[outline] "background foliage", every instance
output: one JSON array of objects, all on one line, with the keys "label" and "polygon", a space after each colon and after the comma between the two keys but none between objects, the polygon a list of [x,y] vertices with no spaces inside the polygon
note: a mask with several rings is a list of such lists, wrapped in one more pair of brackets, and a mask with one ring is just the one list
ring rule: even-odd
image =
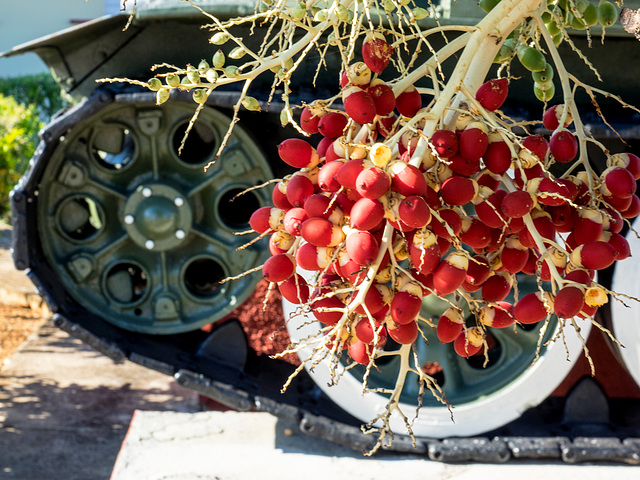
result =
[{"label": "background foliage", "polygon": [[38,131],[48,122],[55,112],[64,107],[65,103],[61,97],[59,88],[53,79],[47,74],[7,78],[0,78],[0,216],[5,217],[9,214],[9,193],[25,171],[37,145],[38,139]]}]

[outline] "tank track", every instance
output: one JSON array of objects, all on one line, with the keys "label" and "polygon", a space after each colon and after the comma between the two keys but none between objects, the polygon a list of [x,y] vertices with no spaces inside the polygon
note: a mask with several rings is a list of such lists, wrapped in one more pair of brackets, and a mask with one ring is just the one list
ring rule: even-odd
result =
[{"label": "tank track", "polygon": [[[173,377],[178,384],[239,411],[258,411],[267,412],[298,425],[302,432],[356,450],[369,451],[377,441],[374,435],[364,435],[360,427],[361,422],[347,414],[319,389],[305,371],[299,374],[285,393],[279,391],[294,368],[291,364],[256,353],[247,344],[246,337],[239,322],[228,321],[208,332],[200,330],[170,335],[152,335],[125,330],[109,323],[88,311],[70,298],[47,263],[39,243],[31,240],[38,237],[35,213],[39,178],[50,154],[69,128],[107,103],[133,101],[139,94],[114,95],[102,92],[53,120],[41,133],[41,141],[28,172],[13,192],[11,202],[14,225],[13,236],[13,256],[16,269],[25,270],[53,313],[53,324],[117,362],[130,361]],[[395,434],[392,444],[383,448],[380,454],[400,453],[421,455],[438,462],[471,462],[503,463],[511,460],[559,460],[572,464],[587,462],[610,462],[640,465],[640,401],[608,399],[593,380],[585,379],[565,398],[551,397],[540,405],[527,411],[517,420],[495,431],[477,437],[444,439],[416,438],[414,443],[408,435]],[[240,359],[215,354],[230,342],[239,347]]]}]

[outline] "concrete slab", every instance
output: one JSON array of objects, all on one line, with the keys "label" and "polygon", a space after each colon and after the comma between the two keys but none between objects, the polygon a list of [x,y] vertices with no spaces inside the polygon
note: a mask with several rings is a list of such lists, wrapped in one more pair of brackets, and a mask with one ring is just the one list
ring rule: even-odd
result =
[{"label": "concrete slab", "polygon": [[134,411],[139,410],[167,410],[179,412],[195,412],[198,408],[197,395],[178,386],[172,378],[144,368],[130,362],[118,364],[47,323],[21,347],[0,372],[0,478],[9,480],[104,480],[109,478]]},{"label": "concrete slab", "polygon": [[412,455],[399,456],[386,454],[370,458],[359,453],[300,433],[296,426],[264,413],[212,412],[188,413],[137,411],[134,417],[113,471],[112,480],[244,480],[254,478],[262,480],[308,480],[345,479],[418,478],[471,480],[484,479],[527,480],[579,478],[583,480],[629,480],[638,478],[638,467],[599,465],[572,466],[556,462],[530,462],[514,461],[499,465],[475,464],[443,464]]}]

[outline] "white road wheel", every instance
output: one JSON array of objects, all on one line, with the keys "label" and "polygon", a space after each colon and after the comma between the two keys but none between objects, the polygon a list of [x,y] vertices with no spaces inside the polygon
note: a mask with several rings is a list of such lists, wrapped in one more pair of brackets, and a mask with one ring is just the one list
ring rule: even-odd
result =
[{"label": "white road wheel", "polygon": [[[611,318],[613,334],[615,338],[621,342],[624,348],[617,347],[624,364],[637,384],[640,385],[640,304],[636,301],[632,300],[624,301],[628,306],[612,299],[611,308]],[[632,256],[616,264],[612,282],[612,290],[640,299],[640,257]],[[629,231],[626,237],[632,252],[640,252],[640,242],[635,233]],[[636,230],[640,223],[636,220],[633,225]]]},{"label": "white road wheel", "polygon": [[[474,435],[493,430],[518,418],[528,409],[539,404],[562,382],[582,352],[582,344],[571,326],[565,327],[565,345],[561,339],[542,349],[539,359],[532,367],[540,326],[530,331],[517,327],[516,333],[511,329],[491,329],[497,348],[486,368],[457,356],[451,344],[441,345],[429,327],[424,326],[423,331],[430,341],[428,346],[421,339],[416,342],[416,350],[422,365],[433,362],[441,367],[440,382],[449,402],[453,407],[453,420],[447,407],[435,401],[427,390],[424,396],[422,409],[412,426],[414,434],[423,437],[441,438]],[[332,377],[326,364],[319,364],[312,370],[307,369],[316,384],[340,407],[364,423],[368,423],[384,410],[387,400],[383,395],[371,393],[362,394],[362,369],[354,368],[344,372],[337,385],[329,386]],[[288,330],[293,342],[298,342],[318,331],[318,322],[308,322],[313,317],[298,315],[288,321]],[[380,362],[378,371],[370,373],[369,386],[392,386],[398,367],[396,360]],[[417,403],[418,382],[407,381],[401,399],[401,409],[410,419],[414,416]],[[406,432],[403,420],[397,416],[390,421],[393,432]],[[592,327],[589,321],[576,319],[580,326],[585,339]],[[423,312],[443,307],[427,298],[423,304]],[[283,305],[286,319],[296,310],[296,306],[284,300]],[[553,320],[545,337],[552,338],[558,329],[557,321]],[[311,348],[300,351],[300,356],[303,360],[311,354]]]}]

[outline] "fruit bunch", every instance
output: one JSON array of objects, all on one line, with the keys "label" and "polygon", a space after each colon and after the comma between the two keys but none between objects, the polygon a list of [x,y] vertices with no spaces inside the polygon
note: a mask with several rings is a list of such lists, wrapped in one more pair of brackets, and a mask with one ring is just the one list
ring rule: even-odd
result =
[{"label": "fruit bunch", "polygon": [[[628,242],[620,233],[624,220],[640,214],[640,199],[635,194],[636,180],[640,179],[640,157],[627,153],[609,156],[606,169],[598,178],[590,170],[555,178],[548,169],[555,162],[570,165],[577,160],[578,142],[570,129],[572,122],[563,105],[550,105],[541,121],[552,133],[548,138],[538,133],[513,139],[496,130],[489,119],[508,97],[508,79],[496,77],[480,86],[467,112],[459,115],[452,127],[435,130],[428,138],[429,148],[416,166],[410,161],[419,134],[398,134],[422,109],[423,97],[411,86],[396,97],[389,85],[374,75],[383,71],[393,50],[381,37],[365,39],[362,50],[363,62],[351,64],[341,77],[344,112],[310,104],[301,111],[300,126],[310,135],[321,134],[317,141],[290,137],[278,146],[279,159],[299,170],[280,181],[273,192],[273,206],[256,210],[249,223],[256,232],[270,235],[269,247],[272,257],[263,265],[263,273],[290,303],[304,305],[324,327],[326,349],[345,349],[353,360],[368,366],[389,336],[399,344],[411,344],[418,338],[422,299],[430,294],[446,298],[455,292],[466,300],[476,319],[468,326],[456,301],[436,322],[440,342],[453,342],[456,353],[464,357],[476,354],[485,346],[486,328],[505,328],[516,322],[533,325],[555,314],[561,319],[593,317],[598,307],[607,301],[607,292],[594,281],[595,273],[630,255]],[[547,289],[528,293],[512,304],[504,301],[517,286],[517,274],[533,275],[550,285]]]}]

